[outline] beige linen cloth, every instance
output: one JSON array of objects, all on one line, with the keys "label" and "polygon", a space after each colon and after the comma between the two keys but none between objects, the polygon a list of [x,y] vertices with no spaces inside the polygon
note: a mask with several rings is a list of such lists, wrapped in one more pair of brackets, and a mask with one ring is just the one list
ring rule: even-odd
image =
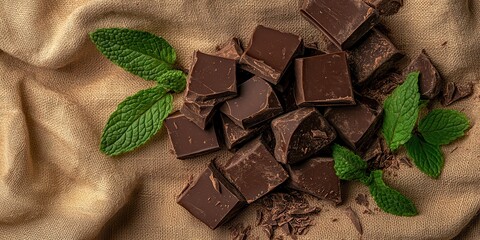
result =
[{"label": "beige linen cloth", "polygon": [[[88,33],[99,27],[126,27],[148,31],[164,37],[177,49],[180,63],[188,67],[194,49],[212,52],[215,46],[233,36],[247,40],[256,25],[260,24],[299,34],[308,41],[321,40],[321,34],[300,16],[296,0],[259,1],[255,0],[127,0],[123,1],[107,0],[3,0],[0,4],[0,239],[228,239],[228,227],[240,222],[251,224],[255,214],[254,205],[225,227],[212,231],[175,203],[175,196],[181,191],[189,175],[201,172],[212,157],[226,158],[231,154],[224,151],[200,158],[182,161],[175,159],[164,128],[147,144],[131,153],[115,158],[107,157],[98,150],[101,133],[109,115],[124,98],[140,90],[155,85],[120,69],[102,56],[88,38]],[[364,208],[356,204],[354,198],[359,193],[368,193],[367,188],[355,183],[345,185],[344,204],[336,208],[327,203],[318,201],[313,202],[324,208],[308,234],[300,239],[360,239],[359,235],[343,211],[349,205],[358,213],[364,228],[363,239],[450,239],[461,233],[458,239],[480,239],[480,222],[473,220],[480,209],[480,128],[478,123],[480,108],[480,0],[406,0],[404,8],[396,15],[382,20],[392,30],[391,39],[400,49],[413,56],[425,48],[447,81],[476,82],[474,96],[450,106],[467,114],[473,126],[465,137],[444,149],[446,161],[444,170],[439,180],[433,180],[413,168],[402,165],[396,176],[386,176],[386,181],[416,202],[420,215],[410,218],[398,217],[375,211],[373,215],[361,214]],[[260,228],[254,228],[253,235],[265,238]],[[175,106],[180,107],[182,96],[176,95]]]}]

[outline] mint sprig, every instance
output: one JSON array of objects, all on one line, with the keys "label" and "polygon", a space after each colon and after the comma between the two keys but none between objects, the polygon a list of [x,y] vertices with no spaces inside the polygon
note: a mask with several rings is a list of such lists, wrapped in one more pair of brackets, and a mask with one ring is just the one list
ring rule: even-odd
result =
[{"label": "mint sprig", "polygon": [[411,135],[418,117],[420,96],[418,82],[419,72],[413,72],[408,75],[404,83],[395,89],[391,95],[385,100],[384,107],[384,119],[382,127],[382,131],[389,148],[393,151],[405,143],[410,139]]},{"label": "mint sprig", "polygon": [[413,131],[418,118],[419,109],[425,108],[428,104],[428,100],[419,100],[418,72],[412,72],[407,77],[406,81],[396,89],[386,100],[384,105],[385,111],[385,116],[382,128],[383,134],[391,150],[395,150],[402,145],[405,145],[408,155],[421,171],[434,178],[438,178],[444,165],[444,158],[440,146],[447,144],[463,136],[470,125],[468,118],[462,113],[454,110],[444,109],[436,109],[427,114],[428,115],[419,121],[417,131]]},{"label": "mint sprig", "polygon": [[433,178],[438,178],[444,165],[444,160],[443,155],[441,151],[440,146],[429,143],[422,139],[421,137],[415,135],[406,143],[405,148],[406,146],[408,156],[412,159],[415,165],[423,172]]},{"label": "mint sprig", "polygon": [[418,214],[413,202],[404,196],[399,192],[389,187],[383,182],[382,171],[378,170],[369,173],[367,170],[366,163],[362,158],[346,148],[336,144],[333,147],[334,166],[336,174],[341,180],[358,180],[360,181],[369,187],[371,195],[379,207],[384,211],[391,214],[401,216],[414,216]]},{"label": "mint sprig", "polygon": [[420,121],[418,128],[418,130],[427,142],[436,145],[445,145],[450,143],[458,138],[463,136],[465,132],[469,127],[469,121],[467,117],[462,113],[454,110],[444,109],[435,109],[430,112],[427,116]]},{"label": "mint sprig", "polygon": [[107,28],[103,29],[98,29],[90,34],[90,38],[95,44],[98,50],[111,61],[126,70],[147,80],[154,80],[168,70],[173,68],[176,59],[176,55],[175,51],[167,41],[148,32],[119,28]]},{"label": "mint sprig", "polygon": [[369,186],[370,193],[377,204],[382,210],[388,213],[399,216],[414,216],[418,214],[415,206],[411,200],[406,197],[396,190],[391,188],[384,183],[383,178],[383,172],[380,170],[376,170],[371,173],[372,177],[372,182]]},{"label": "mint sprig", "polygon": [[103,131],[101,139],[100,150],[108,155],[113,156],[128,152],[133,150],[146,142],[161,129],[163,122],[173,110],[173,97],[169,92],[182,92],[186,85],[186,76],[182,71],[174,69],[176,58],[176,52],[167,41],[150,33],[141,31],[117,28],[97,29],[89,35],[91,39],[101,53],[114,63],[128,71],[147,80],[153,80],[157,82],[157,86],[149,89],[143,90],[125,99],[111,115]]},{"label": "mint sprig", "polygon": [[121,154],[132,150],[146,142],[151,137],[161,128],[163,121],[171,112],[173,99],[172,95],[167,93],[162,87],[158,86],[150,89],[143,90],[134,95],[129,97],[118,105],[117,109],[110,117],[104,129],[101,141],[101,151],[112,156]]}]

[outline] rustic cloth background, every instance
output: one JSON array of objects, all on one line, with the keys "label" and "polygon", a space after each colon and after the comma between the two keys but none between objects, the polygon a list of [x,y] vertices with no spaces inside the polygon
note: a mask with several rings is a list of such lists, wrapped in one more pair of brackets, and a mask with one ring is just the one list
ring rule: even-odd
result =
[{"label": "rustic cloth background", "polygon": [[[225,239],[229,233],[227,226],[212,232],[175,203],[175,197],[181,190],[190,174],[196,174],[203,170],[208,160],[215,156],[223,158],[231,155],[224,151],[197,159],[179,161],[168,151],[171,147],[164,129],[147,144],[136,151],[116,158],[107,157],[98,151],[101,132],[110,114],[121,100],[137,91],[154,85],[122,70],[103,57],[89,40],[87,34],[99,27],[125,27],[146,30],[164,37],[177,49],[180,62],[187,67],[194,50],[213,51],[215,46],[233,36],[247,40],[256,25],[260,24],[299,34],[309,41],[322,39],[319,32],[300,16],[296,0],[271,1],[197,0],[121,0],[56,0],[2,0],[0,7],[0,239]],[[302,239],[356,239],[360,237],[343,211],[349,205],[359,213],[365,231],[364,239],[451,239],[462,231],[460,239],[479,239],[480,225],[478,220],[470,224],[480,209],[479,119],[480,105],[480,0],[406,0],[404,8],[396,15],[382,20],[392,31],[391,37],[398,47],[411,56],[425,48],[445,78],[450,81],[475,81],[475,95],[450,107],[464,112],[471,118],[473,126],[466,137],[445,148],[446,167],[438,180],[432,180],[415,168],[401,167],[396,176],[387,176],[387,182],[414,200],[420,212],[419,216],[411,218],[397,217],[378,212],[372,215],[361,214],[364,208],[354,203],[355,195],[368,192],[361,184],[346,184],[345,203],[336,209],[326,202],[314,202],[324,208],[316,221],[317,225]],[[254,217],[254,205],[228,226],[240,222],[249,223]],[[262,231],[255,227],[253,235],[264,237]],[[175,103],[177,109],[181,103],[181,96],[177,95]]]}]

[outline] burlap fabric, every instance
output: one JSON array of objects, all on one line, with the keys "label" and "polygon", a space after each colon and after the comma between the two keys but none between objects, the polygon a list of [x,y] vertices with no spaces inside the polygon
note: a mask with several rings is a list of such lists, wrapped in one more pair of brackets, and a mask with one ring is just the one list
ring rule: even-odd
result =
[{"label": "burlap fabric", "polygon": [[[228,239],[228,225],[213,232],[175,203],[175,197],[181,190],[190,174],[196,174],[203,170],[207,161],[213,157],[225,158],[231,155],[224,151],[201,158],[183,161],[178,160],[169,152],[171,148],[165,128],[147,144],[132,153],[113,158],[103,155],[98,149],[102,129],[109,115],[120,101],[139,90],[154,85],[122,70],[100,55],[88,38],[88,32],[101,27],[126,27],[145,30],[163,36],[177,49],[180,62],[187,67],[194,50],[213,51],[215,45],[233,36],[247,39],[256,25],[261,24],[299,34],[308,41],[321,40],[320,33],[300,16],[296,0],[271,1],[195,0],[118,1],[108,0],[57,1],[43,0],[2,0],[0,7],[0,239]],[[336,209],[326,202],[315,202],[324,208],[305,239],[359,239],[359,235],[342,210],[349,205],[359,213],[365,231],[363,239],[451,239],[468,226],[459,239],[480,239],[480,223],[469,224],[480,208],[480,177],[479,121],[480,37],[480,0],[406,0],[404,8],[396,15],[382,20],[392,30],[391,37],[395,44],[412,57],[425,47],[445,79],[452,81],[472,81],[476,83],[474,96],[451,107],[465,112],[474,124],[466,137],[444,148],[446,160],[445,168],[439,180],[432,180],[415,168],[401,167],[396,176],[387,176],[387,182],[411,198],[417,205],[420,215],[412,218],[397,217],[378,212],[372,215],[362,214],[363,208],[353,202],[357,193],[367,193],[367,189],[359,184],[345,185],[345,203]],[[251,223],[255,212],[252,206],[230,225],[240,222]],[[182,102],[179,94],[174,101],[177,109]],[[254,228],[254,235],[264,237],[260,229]]]}]

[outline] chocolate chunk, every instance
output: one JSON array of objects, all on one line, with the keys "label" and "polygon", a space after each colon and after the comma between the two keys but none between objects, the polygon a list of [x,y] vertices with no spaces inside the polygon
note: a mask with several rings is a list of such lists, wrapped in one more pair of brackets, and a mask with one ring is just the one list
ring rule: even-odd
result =
[{"label": "chocolate chunk", "polygon": [[341,203],[341,196],[340,181],[335,172],[334,166],[334,162],[332,158],[313,158],[296,165],[291,165],[287,168],[290,178],[287,182],[287,187],[308,193],[318,198],[332,201],[336,203],[336,204]]},{"label": "chocolate chunk", "polygon": [[279,82],[284,72],[290,64],[292,59],[303,52],[303,41],[300,37],[290,33],[286,33],[259,25],[255,30],[248,46],[241,58],[240,61],[244,69],[260,77],[261,77],[275,85]]},{"label": "chocolate chunk", "polygon": [[320,55],[318,56],[296,59],[295,63],[296,85],[295,98],[298,106],[330,106],[351,105],[355,104],[353,93],[351,80],[345,51],[336,53]]},{"label": "chocolate chunk", "polygon": [[433,64],[429,58],[426,54],[425,50],[422,50],[418,57],[412,61],[408,67],[404,71],[404,76],[406,76],[411,72],[418,71],[420,72],[419,85],[421,96],[422,98],[431,99],[435,98],[440,92],[443,86],[443,81],[438,71]]},{"label": "chocolate chunk", "polygon": [[226,146],[229,150],[235,150],[242,144],[251,139],[257,135],[264,130],[267,126],[264,125],[250,129],[245,130],[237,125],[226,116],[222,115],[221,117],[224,137],[225,142]]},{"label": "chocolate chunk", "polygon": [[215,55],[225,58],[234,60],[238,63],[243,53],[243,50],[240,42],[238,38],[233,38],[228,41],[222,45],[217,47]]},{"label": "chocolate chunk", "polygon": [[186,116],[189,120],[193,122],[202,129],[206,129],[208,125],[209,126],[217,108],[218,102],[217,100],[199,101],[192,101],[188,96],[184,98],[184,103],[179,111]]},{"label": "chocolate chunk", "polygon": [[212,55],[205,54],[199,51],[195,51],[192,64],[187,81],[187,94],[192,101],[205,101],[215,99],[220,101],[232,98],[237,95],[236,72],[236,64],[234,60]]},{"label": "chocolate chunk", "polygon": [[459,100],[467,97],[473,94],[473,83],[460,83],[448,82],[444,88],[443,91],[442,105],[447,106]]},{"label": "chocolate chunk", "polygon": [[187,186],[177,198],[177,203],[183,207],[195,217],[212,229],[214,229],[225,223],[239,212],[246,204],[245,200],[242,196],[220,173],[212,163],[210,163],[207,169],[192,182],[187,185]]},{"label": "chocolate chunk", "polygon": [[270,85],[262,79],[258,77],[253,77],[239,86],[239,96],[233,99],[228,100],[221,106],[220,111],[230,118],[237,125],[245,129],[251,128],[269,120],[283,113],[283,109],[277,96]]},{"label": "chocolate chunk", "polygon": [[378,12],[369,6],[361,0],[304,0],[300,10],[302,14],[306,19],[320,30],[340,49],[346,49],[352,46],[379,21]]},{"label": "chocolate chunk", "polygon": [[375,29],[372,29],[358,45],[351,51],[352,67],[352,72],[356,79],[356,84],[363,84],[371,80],[382,76],[386,73],[394,68],[397,61],[403,57],[403,55],[391,42],[387,37]]},{"label": "chocolate chunk", "polygon": [[275,158],[280,162],[284,164],[295,164],[310,157],[324,147],[330,144],[336,137],[335,131],[315,108],[312,107],[308,108],[302,108],[288,113],[277,118],[272,121],[271,126],[276,139],[275,152]]},{"label": "chocolate chunk", "polygon": [[403,0],[363,0],[365,3],[374,8],[378,10],[380,15],[388,16],[391,15],[396,14],[403,5]]},{"label": "chocolate chunk", "polygon": [[383,102],[390,94],[397,87],[404,81],[404,78],[401,74],[391,73],[385,77],[371,82],[366,85],[361,87],[359,91],[360,95],[375,99],[379,102]]},{"label": "chocolate chunk", "polygon": [[258,137],[243,147],[230,159],[220,169],[227,179],[232,182],[245,198],[249,204],[265,195],[271,191],[286,180],[288,177],[287,173],[271,154]]},{"label": "chocolate chunk", "polygon": [[357,214],[353,211],[351,207],[347,207],[345,211],[345,213],[349,218],[355,227],[356,229],[360,234],[361,236],[363,233],[363,229],[359,218]]},{"label": "chocolate chunk", "polygon": [[382,122],[381,120],[383,111],[381,107],[376,101],[363,98],[355,106],[328,108],[325,112],[325,117],[336,130],[340,137],[352,148],[358,150],[362,149],[368,143],[378,130]]},{"label": "chocolate chunk", "polygon": [[195,157],[216,151],[220,149],[220,145],[215,131],[215,127],[213,126],[208,129],[203,130],[196,125],[179,112],[175,112],[164,121],[172,144],[178,159],[183,159]]}]

